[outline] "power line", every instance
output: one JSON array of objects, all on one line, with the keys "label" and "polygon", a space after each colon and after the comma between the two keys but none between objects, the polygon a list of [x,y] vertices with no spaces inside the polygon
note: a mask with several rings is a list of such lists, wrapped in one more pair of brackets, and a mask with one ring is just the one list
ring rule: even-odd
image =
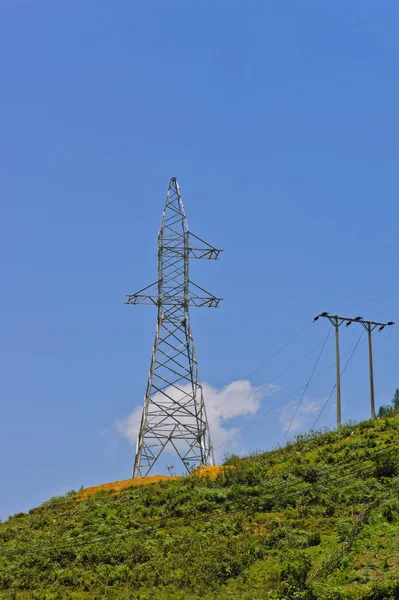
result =
[{"label": "power line", "polygon": [[[248,380],[283,350],[289,345],[306,330],[313,324],[309,323],[308,325],[304,327],[298,332],[289,340],[285,343],[276,351],[250,373],[246,377],[245,379]],[[221,394],[215,402],[207,408],[212,408],[218,404],[224,398],[232,393],[232,392],[243,384],[243,381],[238,381],[233,387]],[[260,389],[266,387],[271,381],[268,383],[263,385]]]},{"label": "power line", "polygon": [[389,334],[384,336],[386,340],[387,339],[390,338],[392,334],[393,330],[393,328],[390,328],[389,333]]},{"label": "power line", "polygon": [[[218,447],[218,449],[237,435],[268,414],[304,388],[306,384],[304,384],[288,396],[261,415],[238,432],[229,438]],[[296,361],[269,381],[261,386],[257,391],[258,392],[265,387],[280,377],[307,357],[313,352],[325,344],[325,340],[313,348]],[[298,332],[265,361],[251,372],[250,376],[256,372],[298,337],[313,324],[311,323]],[[43,508],[47,510],[56,510],[61,507],[70,503],[71,499],[65,499],[67,500],[54,503],[47,506],[40,506],[32,510],[37,511]],[[314,377],[312,381],[319,377],[336,363],[333,363],[323,371]],[[224,417],[229,414],[229,412],[220,416]],[[249,399],[245,399],[244,402],[248,400]],[[243,382],[239,382],[240,385]],[[233,390],[229,390],[230,393]]]},{"label": "power line", "polygon": [[[54,504],[46,505],[37,507],[32,514],[26,515],[32,517],[36,514],[36,511],[42,510],[46,512],[50,510],[52,511],[72,503],[73,502],[82,502],[88,499],[81,499],[77,496],[71,496],[71,497],[62,502],[58,502]],[[329,467],[319,472],[319,476],[323,476],[331,472],[339,471],[347,466],[354,461],[352,459],[344,463],[341,463],[340,467]],[[118,504],[124,502],[124,498],[120,495],[114,501]],[[374,455],[376,456],[385,452],[386,448],[381,451],[377,451]],[[326,370],[318,374],[315,379],[322,374],[329,368],[333,365],[330,365]],[[287,485],[286,483],[279,487],[286,487]],[[396,442],[392,447],[397,447]],[[166,483],[170,482],[167,479],[165,482]],[[133,483],[131,487],[135,487]],[[113,492],[112,488],[109,492]],[[391,447],[391,446],[388,446],[388,450]],[[294,394],[298,391],[296,391],[292,394]]]},{"label": "power line", "polygon": [[[345,372],[357,348],[364,333],[364,331],[362,331],[349,357],[341,373],[341,379]],[[311,429],[314,429],[318,421],[325,409],[335,390],[336,386],[336,384],[334,384],[334,385],[331,392],[323,406]]]},{"label": "power line", "polygon": [[[263,389],[278,379],[283,375],[310,355],[316,350],[325,344],[325,342],[321,342],[321,343],[314,347],[297,360],[292,363],[286,368],[277,375],[272,378],[268,381],[257,388],[255,393],[251,394],[249,398],[246,398],[234,407],[234,409],[251,400]],[[224,419],[227,415],[231,414],[232,410],[231,410],[219,416]],[[211,406],[213,408],[216,403]],[[230,389],[229,394],[231,390]]]},{"label": "power line", "polygon": [[[363,525],[367,520],[372,510],[378,507],[386,500],[391,497],[398,479],[397,477],[396,477],[386,493],[381,495],[376,499],[371,502],[365,504],[365,507],[362,512],[356,515],[351,530],[346,538],[340,546],[325,560],[320,564],[317,565],[308,576],[308,582],[311,582],[317,579],[319,579],[322,574],[330,575],[332,570],[337,568],[342,557],[350,551],[353,542]],[[374,582],[381,580],[381,577],[376,579],[373,577]],[[386,577],[386,572],[381,576]]]},{"label": "power line", "polygon": [[360,306],[370,303],[385,299],[391,297],[399,295],[399,292],[395,292],[390,294],[371,299],[355,304],[348,306],[342,307],[338,310],[347,310]]},{"label": "power line", "polygon": [[[79,547],[102,542],[105,539],[113,538],[128,537],[133,534],[138,534],[137,530],[132,532],[130,529],[125,528],[118,532],[110,532],[89,538],[85,540],[77,540],[59,545],[37,546],[22,550],[16,549],[0,554],[0,556],[11,556],[17,554],[28,554],[33,552],[64,549],[71,547]],[[372,460],[380,455],[390,455],[394,451],[398,452],[397,444],[393,442],[392,447],[375,452],[372,458],[367,458],[361,461],[355,459],[337,468],[326,469],[319,476],[323,477],[323,474],[337,472],[355,462],[357,465]],[[284,484],[272,490],[273,494],[269,499],[274,499],[279,490],[285,491],[293,487],[297,488],[290,495],[296,495],[301,494],[321,485],[326,488],[328,484],[320,482],[313,483],[303,488],[298,489],[298,482],[293,482],[290,484]],[[345,481],[355,473],[362,474],[374,469],[374,464],[359,470],[352,471],[339,478],[331,479],[330,485],[335,485],[340,482]],[[191,519],[190,523],[197,523],[205,520],[209,521],[211,516],[218,515],[225,515],[227,511],[221,510],[216,510],[210,515],[206,515]],[[165,525],[151,526],[147,527],[143,524],[137,523],[136,526],[144,530],[143,532],[154,531],[165,529]],[[247,505],[247,506],[234,509],[229,511],[229,515],[252,507]],[[168,524],[172,521],[181,520],[181,517],[169,517]]]},{"label": "power line", "polygon": [[[284,349],[290,344],[306,330],[312,325],[310,323],[301,329],[266,360],[253,370],[248,376],[249,378],[258,371]],[[244,430],[248,428],[258,420],[272,411],[294,395],[304,387],[303,385],[294,392],[288,396],[282,401],[278,403],[231,437],[218,447],[219,448]],[[313,348],[299,359],[290,365],[290,366],[268,382],[260,387],[257,391],[265,387],[281,376],[309,355],[323,344],[323,342]],[[52,510],[69,503],[69,499],[65,501],[56,503],[46,507],[46,511],[51,508]],[[382,299],[399,294],[398,292],[370,300],[365,301],[355,306]],[[334,363],[321,373],[318,374],[314,379],[322,375],[325,371],[333,366]],[[212,407],[216,405],[222,398],[222,395]],[[220,416],[223,417],[230,413],[226,413]],[[242,382],[238,382],[237,387],[242,384]],[[37,507],[34,511],[39,509],[42,507]],[[233,388],[227,392],[230,393],[234,388]],[[392,334],[392,328],[390,332]]]},{"label": "power line", "polygon": [[382,314],[387,312],[391,312],[391,311],[399,309],[399,306],[396,306],[394,307],[380,311],[371,313],[366,316],[372,316]]},{"label": "power line", "polygon": [[[246,376],[244,380],[248,380],[283,350],[312,325],[310,322],[308,325],[304,327],[299,331],[270,356]],[[304,355],[297,361],[291,364],[288,368],[272,379],[258,388],[257,393],[293,367],[315,350],[323,344],[323,342]],[[228,396],[239,387],[243,385],[244,381],[238,381],[233,387],[221,394],[215,402],[207,408],[213,408],[223,399]],[[361,305],[393,296],[399,295],[399,292],[365,301],[351,306],[354,307]],[[232,411],[222,414],[223,417]],[[242,403],[249,400],[245,399]],[[253,395],[249,398],[252,399]],[[388,310],[394,310],[393,308]],[[372,314],[378,314],[377,312]]]},{"label": "power line", "polygon": [[[294,396],[303,389],[307,385],[305,383],[290,394],[282,400],[275,404],[273,407],[257,416],[257,418],[252,421],[242,428],[236,432],[219,445],[216,449],[220,448],[233,439],[238,435],[250,427],[258,421],[277,408]],[[315,376],[310,382],[318,378],[335,365],[335,361],[332,363],[322,371]],[[348,352],[342,356],[346,356],[351,352]]]},{"label": "power line", "polygon": [[299,401],[297,405],[291,420],[288,428],[285,433],[283,440],[283,444],[286,439],[293,423],[296,415],[303,400],[305,394],[309,386],[320,359],[323,352],[328,339],[330,337],[330,333],[332,326],[331,326],[327,333],[327,335],[321,348],[318,356],[314,365],[308,381],[306,384]]}]

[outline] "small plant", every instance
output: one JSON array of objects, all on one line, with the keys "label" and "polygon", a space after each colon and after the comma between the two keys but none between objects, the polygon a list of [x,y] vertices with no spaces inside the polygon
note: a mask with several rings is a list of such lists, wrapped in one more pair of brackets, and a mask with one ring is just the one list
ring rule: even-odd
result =
[{"label": "small plant", "polygon": [[350,530],[350,526],[349,523],[345,522],[340,522],[338,526],[338,541],[341,542],[345,541],[348,535]]},{"label": "small plant", "polygon": [[225,466],[236,466],[240,460],[240,458],[238,455],[234,454],[225,454],[223,462],[224,467]]}]

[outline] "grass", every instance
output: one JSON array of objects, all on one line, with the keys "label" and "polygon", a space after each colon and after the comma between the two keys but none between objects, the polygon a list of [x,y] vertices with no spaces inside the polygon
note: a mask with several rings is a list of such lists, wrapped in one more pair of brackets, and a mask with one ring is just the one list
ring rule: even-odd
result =
[{"label": "grass", "polygon": [[153,600],[203,600],[319,599],[323,600],[395,598],[399,591],[399,504],[398,500],[399,448],[399,414],[393,413],[379,420],[341,427],[338,431],[301,435],[284,448],[246,458],[231,457],[217,477],[189,477],[123,488],[117,493],[107,489],[88,496],[76,494],[52,500],[26,514],[15,515],[0,525],[0,599]]}]

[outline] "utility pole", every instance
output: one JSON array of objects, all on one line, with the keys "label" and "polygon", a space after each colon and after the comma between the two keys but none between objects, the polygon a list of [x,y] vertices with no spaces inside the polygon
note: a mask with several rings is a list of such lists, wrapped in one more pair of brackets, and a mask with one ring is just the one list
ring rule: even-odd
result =
[{"label": "utility pole", "polygon": [[[390,326],[394,325],[394,322],[381,323],[364,320],[362,320],[361,323],[364,328],[367,332],[368,336],[368,344],[369,366],[370,390],[370,408],[371,418],[374,419],[376,418],[375,405],[374,382],[373,355],[372,346],[372,333],[378,326],[378,331],[382,331],[386,326]],[[349,325],[350,323],[346,324]]]},{"label": "utility pole", "polygon": [[386,323],[382,323],[370,321],[364,319],[360,316],[353,318],[348,318],[336,315],[331,315],[326,312],[324,312],[314,318],[316,322],[320,317],[327,318],[335,328],[336,338],[336,378],[337,400],[337,427],[341,425],[341,397],[340,380],[341,376],[340,369],[338,331],[341,324],[345,322],[347,327],[354,323],[360,323],[368,333],[369,374],[370,382],[370,410],[372,419],[376,418],[375,408],[374,385],[373,357],[372,350],[372,333],[378,326],[378,331],[382,331],[385,327],[395,325],[392,321]]},{"label": "utility pole", "polygon": [[368,322],[363,324],[363,325],[367,332],[368,336],[368,343],[369,365],[370,391],[370,410],[371,418],[374,419],[376,418],[375,408],[374,385],[373,355],[372,350],[372,332],[376,325],[372,328],[371,324]]},{"label": "utility pole", "polygon": [[343,318],[336,315],[332,316],[325,312],[315,317],[314,321],[318,320],[321,317],[327,318],[335,330],[335,338],[336,360],[336,417],[337,427],[341,427],[341,382],[340,361],[339,338],[339,329],[340,325],[344,322]]},{"label": "utility pole", "polygon": [[335,328],[335,336],[336,358],[336,413],[337,427],[341,426],[341,387],[340,364],[339,339],[339,327],[342,323],[342,321],[339,321],[338,317],[334,317],[336,318],[330,320]]},{"label": "utility pole", "polygon": [[129,294],[126,304],[148,304],[158,306],[157,327],[136,450],[133,477],[147,476],[166,446],[172,447],[188,472],[201,465],[214,465],[213,452],[190,321],[189,306],[218,307],[220,300],[195,284],[189,278],[189,262],[191,258],[216,260],[221,252],[189,231],[178,183],[175,177],[170,179],[161,225],[158,236],[158,281],[134,294]]}]

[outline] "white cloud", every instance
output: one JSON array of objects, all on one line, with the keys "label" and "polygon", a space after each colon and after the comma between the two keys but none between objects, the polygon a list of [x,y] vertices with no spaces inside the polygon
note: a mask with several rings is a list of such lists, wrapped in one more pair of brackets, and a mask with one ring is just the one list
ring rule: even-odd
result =
[{"label": "white cloud", "polygon": [[[278,391],[280,387],[275,384],[269,384],[260,388],[255,387],[247,380],[239,380],[231,383],[220,389],[215,388],[207,384],[203,384],[203,391],[212,442],[214,449],[216,462],[220,461],[224,454],[237,446],[239,427],[226,427],[227,422],[233,418],[251,416],[256,414],[260,408],[263,397]],[[116,423],[116,428],[132,445],[136,443],[138,433],[140,426],[143,406],[141,405],[135,407],[126,419],[120,420]],[[165,391],[169,396],[176,400],[182,399],[184,392],[189,391],[189,386],[182,386],[183,392],[179,392],[175,389],[170,387]],[[160,393],[153,398],[159,401],[165,399]],[[174,452],[173,448],[166,447],[165,452]]]},{"label": "white cloud", "polygon": [[292,401],[282,410],[280,417],[280,422],[285,432],[286,432],[290,426],[290,432],[298,431],[305,425],[309,425],[309,420],[314,419],[326,400],[326,397],[314,398],[305,397],[296,413],[291,426],[290,424],[295,412],[298,402],[296,401]]},{"label": "white cloud", "polygon": [[136,443],[138,433],[140,426],[143,407],[141,406],[136,406],[130,414],[125,419],[117,421],[116,426],[117,430],[125,436],[131,445]]}]

